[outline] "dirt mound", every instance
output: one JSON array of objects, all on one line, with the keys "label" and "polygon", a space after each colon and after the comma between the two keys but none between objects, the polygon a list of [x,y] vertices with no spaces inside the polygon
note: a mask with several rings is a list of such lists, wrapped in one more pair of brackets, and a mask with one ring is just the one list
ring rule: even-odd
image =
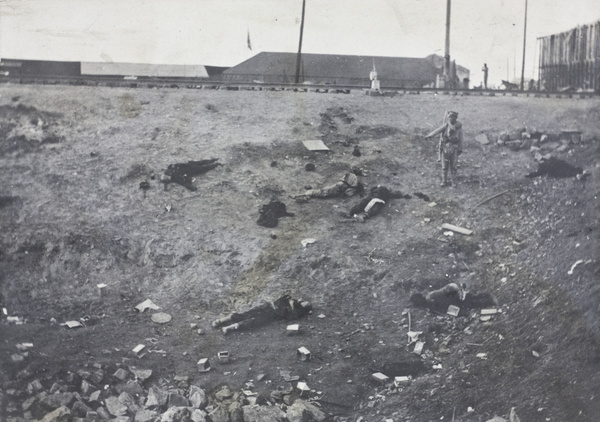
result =
[{"label": "dirt mound", "polygon": [[[172,90],[8,85],[0,98],[1,174],[5,184],[0,200],[0,299],[2,303],[0,357],[0,418],[40,419],[59,409],[82,418],[90,411],[106,416],[159,417],[181,406],[179,418],[191,417],[199,407],[187,406],[199,389],[205,393],[212,420],[264,420],[267,411],[274,418],[327,418],[341,422],[359,420],[456,420],[482,422],[500,414],[507,419],[513,406],[522,420],[544,422],[548,419],[587,422],[600,412],[597,366],[600,354],[597,244],[598,150],[600,108],[596,100],[430,96],[377,98],[354,92],[342,96],[284,91]],[[289,331],[287,321],[274,321],[259,328],[225,334],[210,325],[217,317],[276,298],[285,293],[311,301],[314,310]],[[465,128],[465,143],[455,188],[440,188],[436,141],[423,140],[445,110],[458,108]],[[363,197],[314,198],[300,203],[289,197],[337,183],[343,175],[353,170],[367,193],[379,185],[412,197],[378,202],[378,212],[363,223],[344,217]],[[544,133],[557,133],[576,116],[584,135],[579,142],[549,140],[512,150],[498,144],[477,142],[475,135],[537,126]],[[444,306],[433,309],[413,305],[410,295],[438,290],[451,283],[466,284],[471,292],[489,293],[495,300],[460,311]],[[194,191],[172,184],[165,190],[159,176],[169,165],[216,156],[223,165],[196,176]],[[585,178],[523,178],[524,169],[536,167],[535,152],[587,169]],[[276,228],[256,225],[262,205],[281,202],[294,217],[279,219]],[[309,151],[301,141],[323,139],[330,151]],[[135,307],[149,299],[160,309],[141,312]],[[162,324],[152,321],[155,311],[170,315]],[[205,373],[197,362],[208,358],[212,369]],[[168,402],[146,407],[150,397]],[[133,352],[142,343],[148,353]]]}]

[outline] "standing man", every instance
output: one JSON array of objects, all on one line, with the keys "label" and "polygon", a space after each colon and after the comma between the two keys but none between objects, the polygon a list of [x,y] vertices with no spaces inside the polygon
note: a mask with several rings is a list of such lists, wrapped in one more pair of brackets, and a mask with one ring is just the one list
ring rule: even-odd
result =
[{"label": "standing man", "polygon": [[488,67],[486,63],[484,63],[482,70],[483,71],[484,85],[484,89],[487,89],[488,71]]},{"label": "standing man", "polygon": [[[435,135],[440,134],[439,151],[442,158],[442,181],[440,186],[452,185],[453,179],[457,172],[458,155],[462,154],[463,138],[463,134],[462,123],[457,120],[458,113],[454,111],[449,111],[447,115],[448,121],[438,128],[426,135],[425,139],[429,139]],[[450,180],[448,180],[448,170],[450,170]]]}]

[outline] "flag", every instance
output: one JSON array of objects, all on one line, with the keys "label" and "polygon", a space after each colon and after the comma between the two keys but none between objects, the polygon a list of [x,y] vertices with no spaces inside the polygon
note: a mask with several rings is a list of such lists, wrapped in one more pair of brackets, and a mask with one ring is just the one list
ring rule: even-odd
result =
[{"label": "flag", "polygon": [[248,29],[247,36],[247,45],[249,50],[252,50],[252,48],[250,36],[249,30]]}]

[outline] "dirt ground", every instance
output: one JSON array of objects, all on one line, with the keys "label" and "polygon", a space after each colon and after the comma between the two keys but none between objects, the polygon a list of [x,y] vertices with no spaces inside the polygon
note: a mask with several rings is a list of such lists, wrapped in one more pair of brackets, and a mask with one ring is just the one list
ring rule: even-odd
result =
[{"label": "dirt ground", "polygon": [[[372,97],[355,90],[349,94],[279,91],[243,91],[3,85],[0,90],[0,279],[2,315],[0,353],[3,416],[21,415],[6,393],[37,379],[47,386],[68,372],[101,364],[113,369],[122,362],[153,370],[152,382],[187,375],[209,392],[223,385],[265,393],[296,384],[285,380],[285,373],[307,383],[312,391],[303,394],[339,420],[386,421],[487,421],[496,415],[507,418],[512,407],[522,421],[595,421],[600,413],[600,311],[598,206],[600,162],[599,99],[437,95],[431,94]],[[311,301],[314,313],[300,320],[301,334],[286,336],[286,320],[226,335],[210,326],[215,318],[285,293]],[[333,183],[354,168],[368,189],[380,184],[412,196],[389,201],[381,213],[363,223],[342,216],[360,197],[318,199],[298,203],[290,196]],[[414,307],[409,295],[445,286],[449,282],[467,283],[469,290],[494,294],[501,312],[482,322],[478,310],[459,318]],[[466,134],[456,187],[441,187],[435,140],[423,136],[441,123],[445,110],[457,110]],[[550,135],[538,150],[586,170],[582,178],[524,177],[539,166],[529,148],[511,148],[495,143],[501,133],[519,133],[521,128]],[[408,330],[422,331],[424,372],[398,388],[376,383],[371,375],[415,355],[407,340]],[[168,165],[218,157],[220,166],[194,178],[195,191],[160,181]],[[296,215],[280,219],[276,228],[257,226],[259,208],[275,198]],[[134,307],[149,298],[173,319],[164,325],[152,322],[153,309],[140,313]],[[300,141],[320,138],[331,150],[327,152],[309,152]],[[567,127],[583,131],[581,142],[560,141],[559,133]],[[199,373],[196,362],[205,356],[213,362],[211,372]],[[473,230],[471,235],[447,232],[443,222]],[[142,343],[152,351],[138,360],[130,351]],[[299,361],[296,350],[303,345],[311,351],[311,361]],[[15,346],[26,341],[35,345],[20,359]],[[68,329],[61,323],[83,319],[85,327]],[[217,352],[229,351],[230,363],[218,363]],[[482,133],[492,141],[485,146],[474,138]],[[302,239],[316,240],[303,247]],[[107,284],[100,295],[98,284]]]}]

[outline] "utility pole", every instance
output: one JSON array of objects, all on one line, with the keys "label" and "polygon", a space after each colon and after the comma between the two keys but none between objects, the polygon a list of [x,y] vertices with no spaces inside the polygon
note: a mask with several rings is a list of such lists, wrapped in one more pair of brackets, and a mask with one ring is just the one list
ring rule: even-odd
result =
[{"label": "utility pole", "polygon": [[450,32],[451,10],[451,0],[447,0],[446,26],[445,48],[444,67],[443,71],[444,75],[445,84],[448,84],[450,77]]},{"label": "utility pole", "polygon": [[527,16],[528,0],[525,0],[525,5],[524,26],[523,47],[522,67],[520,89],[522,92],[524,89],[524,77],[525,63],[526,41],[527,20]]},{"label": "utility pole", "polygon": [[298,84],[300,83],[300,79],[301,57],[302,43],[303,35],[303,31],[305,15],[305,8],[306,0],[303,0],[302,6],[302,10],[300,30],[299,46],[297,56],[296,62],[296,66],[295,83]]}]

